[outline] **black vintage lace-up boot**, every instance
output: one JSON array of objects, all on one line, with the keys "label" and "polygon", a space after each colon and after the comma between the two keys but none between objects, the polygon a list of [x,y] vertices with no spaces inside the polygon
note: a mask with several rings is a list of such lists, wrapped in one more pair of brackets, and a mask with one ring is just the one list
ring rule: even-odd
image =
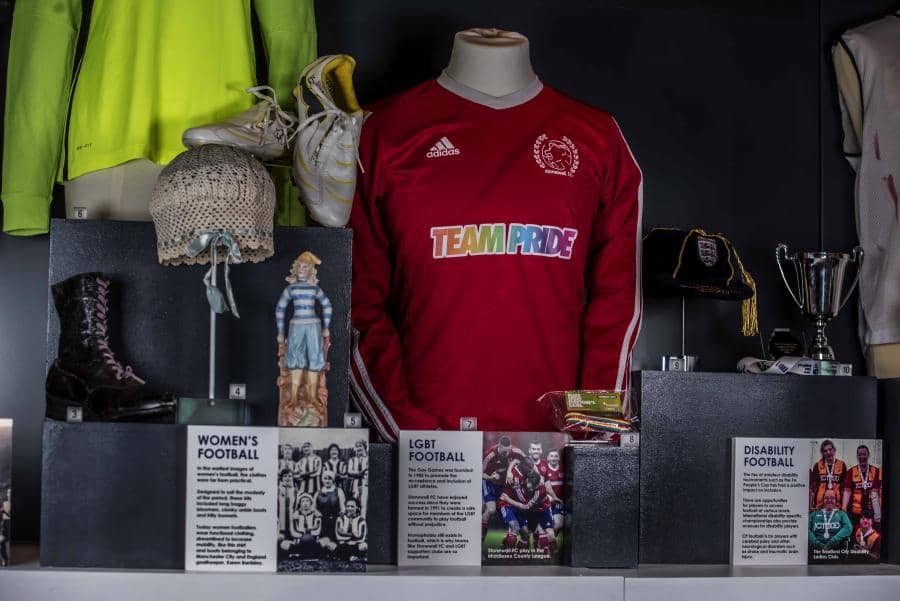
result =
[{"label": "black vintage lace-up boot", "polygon": [[51,287],[52,295],[60,323],[58,355],[49,370],[46,382],[47,404],[46,416],[53,419],[65,420],[71,407],[81,408],[83,421],[166,421],[174,416],[176,404],[175,397],[169,393],[155,393],[145,388],[145,382],[134,374],[130,366],[125,367],[117,360],[109,347],[108,328],[108,305],[110,281],[97,273],[87,273],[74,276]]}]

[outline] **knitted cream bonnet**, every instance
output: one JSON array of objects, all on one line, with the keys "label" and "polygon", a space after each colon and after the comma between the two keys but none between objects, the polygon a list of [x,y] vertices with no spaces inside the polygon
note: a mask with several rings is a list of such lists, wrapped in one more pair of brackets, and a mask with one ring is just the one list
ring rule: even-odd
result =
[{"label": "knitted cream bonnet", "polygon": [[[246,152],[224,145],[203,145],[183,152],[161,171],[153,191],[149,208],[155,224],[159,262],[165,265],[202,264],[213,263],[203,279],[210,307],[217,313],[230,312],[238,316],[229,276],[229,264],[262,261],[273,255],[273,220],[275,204],[275,189],[269,174],[258,160]],[[222,294],[216,284],[215,264],[224,262],[224,277],[227,296]]]},{"label": "knitted cream bonnet", "polygon": [[[158,259],[163,265],[206,264],[210,261],[209,241],[200,249],[202,235],[225,234],[236,243],[242,261],[259,262],[273,255],[273,220],[275,205],[275,188],[270,176],[258,160],[246,152],[224,145],[204,145],[183,152],[162,170],[155,185],[149,207],[156,228]],[[220,263],[228,256],[227,249],[216,257]],[[218,245],[225,246],[225,240],[220,239]]]}]

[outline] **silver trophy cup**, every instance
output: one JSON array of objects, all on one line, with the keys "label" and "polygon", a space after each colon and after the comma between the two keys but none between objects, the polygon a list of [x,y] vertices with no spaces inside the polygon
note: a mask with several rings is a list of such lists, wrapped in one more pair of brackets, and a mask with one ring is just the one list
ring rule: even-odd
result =
[{"label": "silver trophy cup", "polygon": [[[816,332],[815,339],[807,354],[811,358],[817,360],[835,360],[834,352],[829,345],[824,331],[828,322],[837,315],[851,295],[858,282],[863,253],[862,247],[856,246],[850,254],[835,252],[801,252],[790,254],[787,245],[780,243],[776,248],[776,260],[781,275],[790,295],[806,317],[813,322]],[[846,295],[842,296],[847,265],[852,262],[856,264],[856,275]],[[782,263],[785,259],[793,264],[797,293],[795,293],[786,275]]]}]

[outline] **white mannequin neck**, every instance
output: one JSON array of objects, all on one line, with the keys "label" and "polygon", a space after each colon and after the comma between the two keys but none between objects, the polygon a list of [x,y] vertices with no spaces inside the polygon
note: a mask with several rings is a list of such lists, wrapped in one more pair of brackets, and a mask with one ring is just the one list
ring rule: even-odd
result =
[{"label": "white mannequin neck", "polygon": [[522,34],[495,29],[474,28],[456,33],[449,63],[445,71],[446,75],[463,85],[490,96],[503,97],[525,89],[538,81],[531,64],[528,39]]}]

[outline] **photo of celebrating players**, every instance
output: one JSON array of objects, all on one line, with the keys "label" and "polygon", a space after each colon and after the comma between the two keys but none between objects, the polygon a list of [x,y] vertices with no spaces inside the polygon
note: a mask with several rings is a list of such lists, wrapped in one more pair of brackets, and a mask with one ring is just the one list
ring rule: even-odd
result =
[{"label": "photo of celebrating players", "polygon": [[278,571],[364,571],[367,559],[368,447],[366,431],[356,430],[281,428],[280,433],[278,507]]},{"label": "photo of celebrating players", "polygon": [[548,564],[561,563],[565,513],[563,451],[569,436],[562,433],[507,433],[485,432],[484,439],[482,469],[482,558],[484,564]]},{"label": "photo of celebrating players", "polygon": [[882,440],[822,439],[811,442],[810,451],[808,537],[810,563],[860,562],[867,563],[880,561],[882,538],[881,520],[883,503]]}]

